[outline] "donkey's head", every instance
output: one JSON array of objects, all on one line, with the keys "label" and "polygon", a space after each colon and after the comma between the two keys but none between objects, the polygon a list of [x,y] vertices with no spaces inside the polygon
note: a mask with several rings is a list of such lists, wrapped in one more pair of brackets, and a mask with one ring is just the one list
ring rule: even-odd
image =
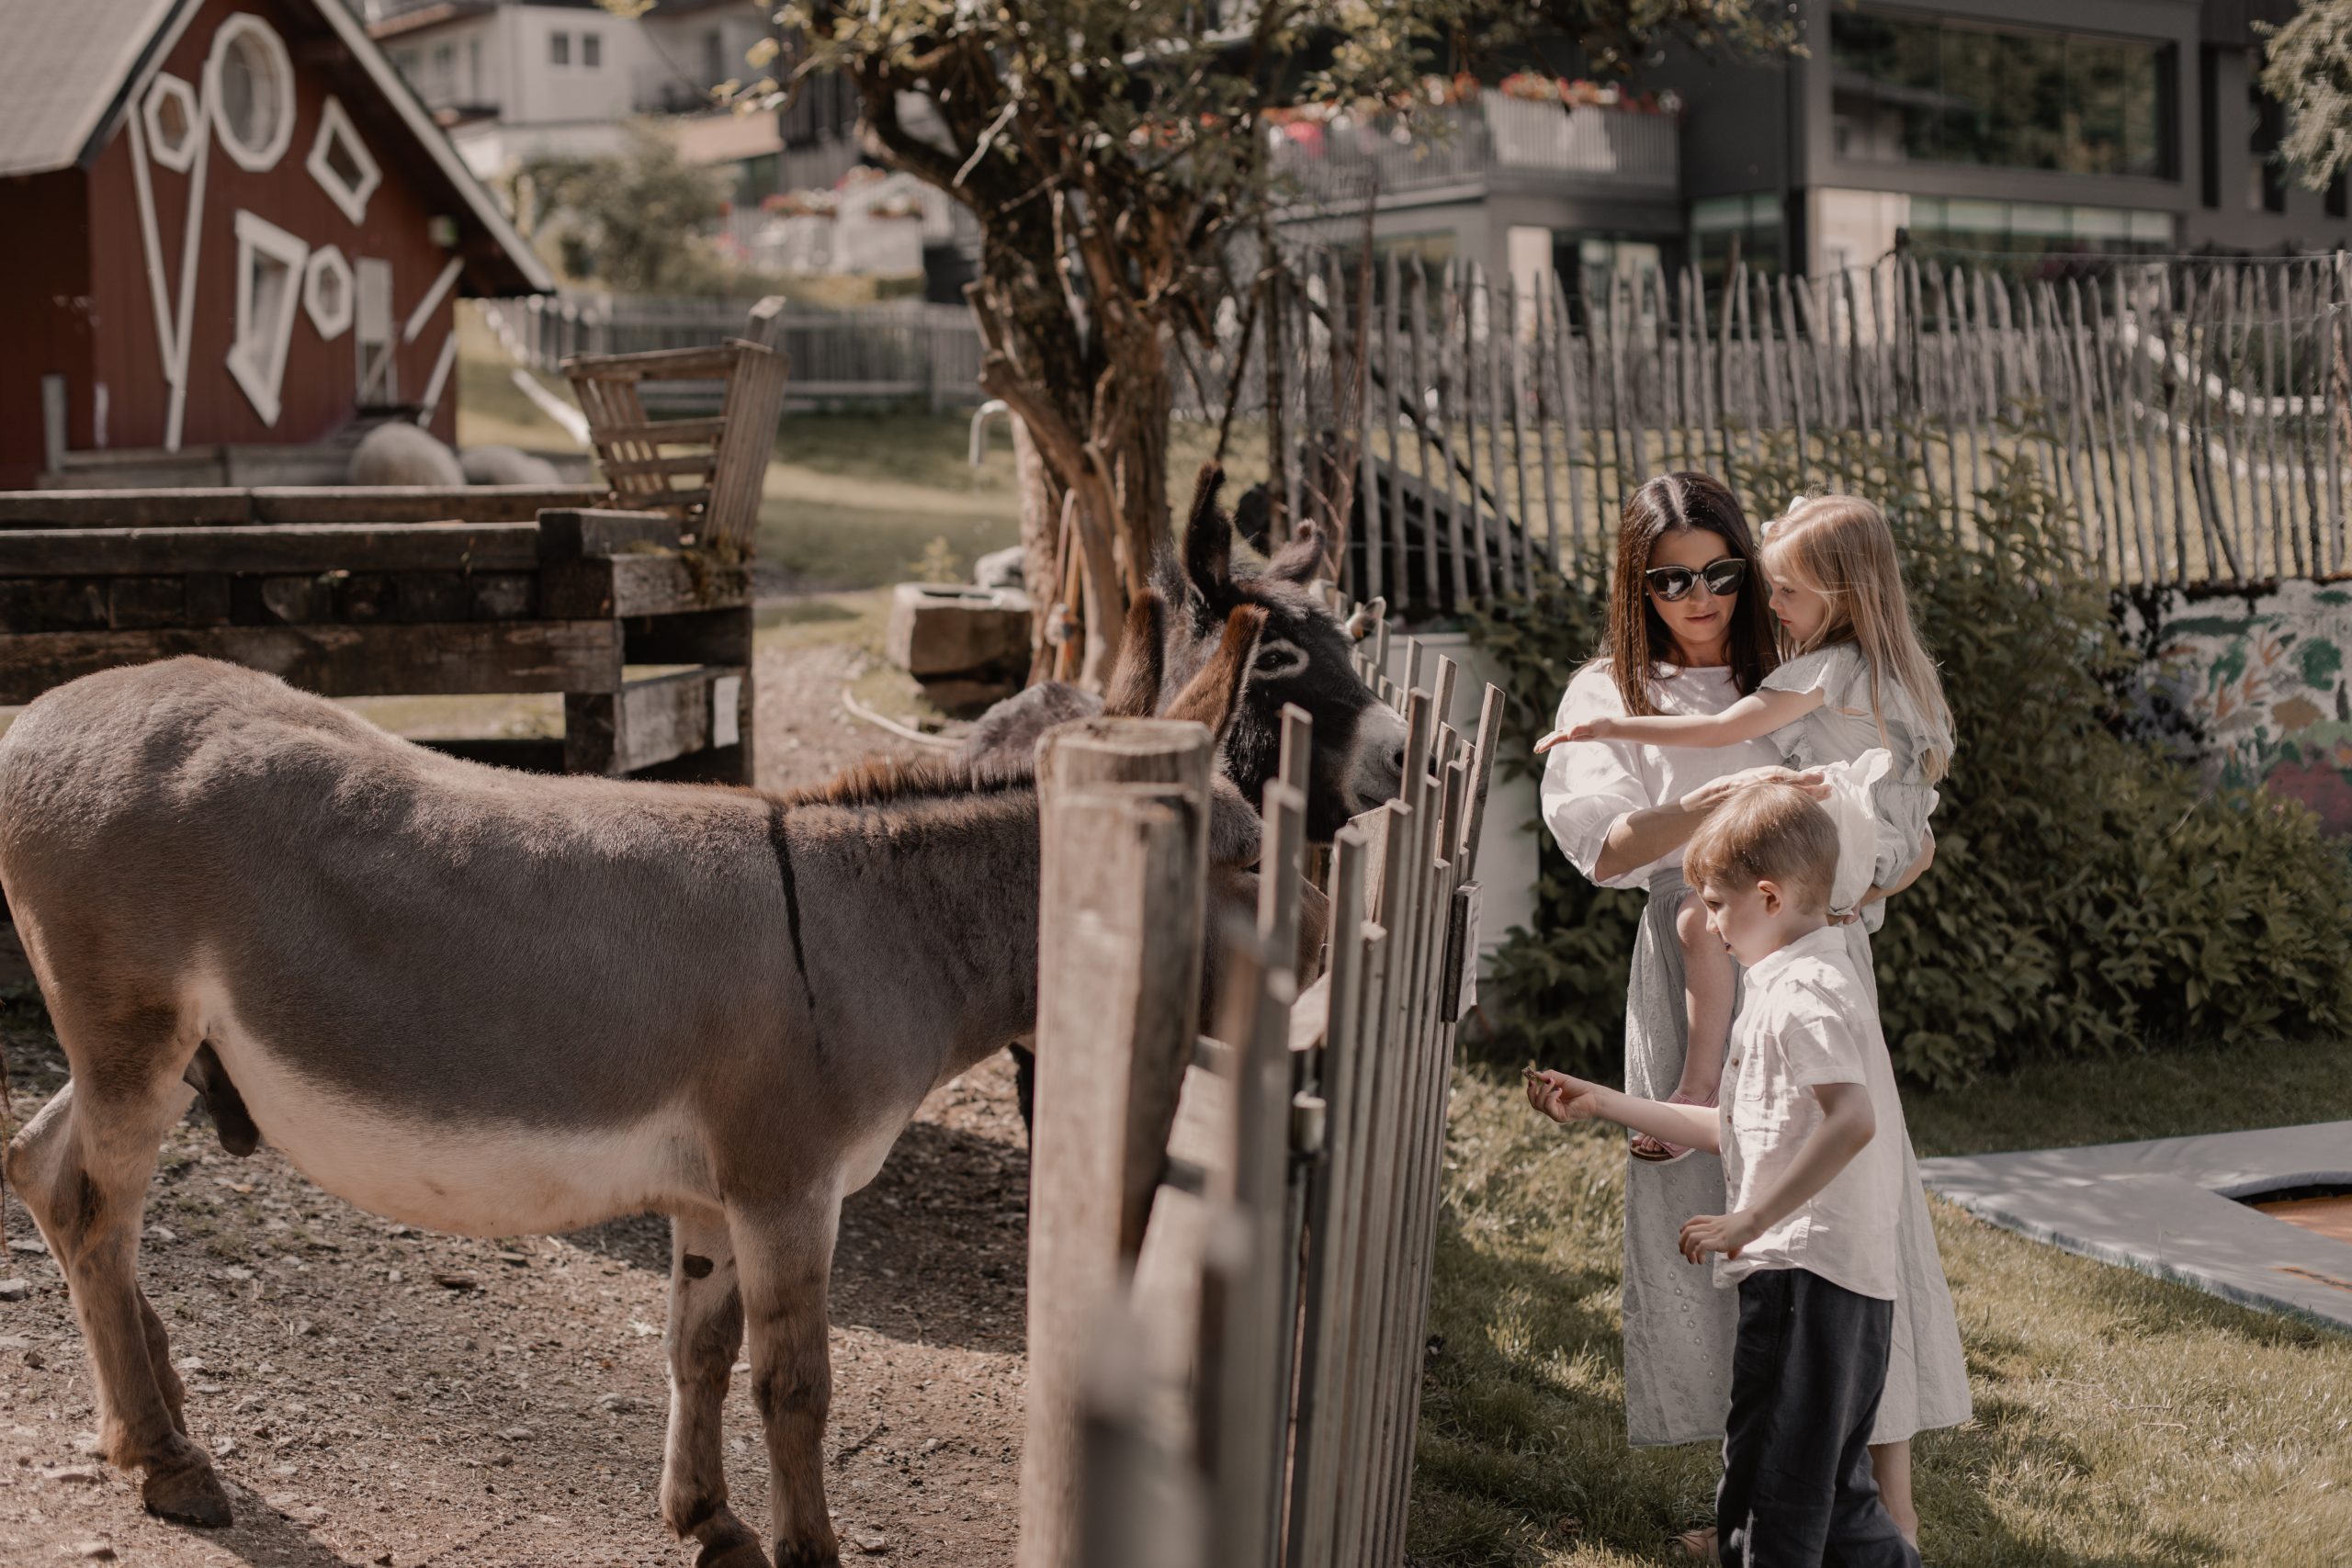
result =
[{"label": "donkey's head", "polygon": [[1232,561],[1233,525],[1216,504],[1223,471],[1213,462],[1201,469],[1182,560],[1163,556],[1155,573],[1158,604],[1146,612],[1157,624],[1147,643],[1159,649],[1155,681],[1162,711],[1204,671],[1232,657],[1230,629],[1238,610],[1263,611],[1224,739],[1223,771],[1253,803],[1279,767],[1282,709],[1295,703],[1314,720],[1307,818],[1309,837],[1326,841],[1352,816],[1393,796],[1400,783],[1405,724],[1359,677],[1351,660],[1355,629],[1344,626],[1308,592],[1327,563],[1325,537],[1308,523],[1260,570],[1237,571]]}]

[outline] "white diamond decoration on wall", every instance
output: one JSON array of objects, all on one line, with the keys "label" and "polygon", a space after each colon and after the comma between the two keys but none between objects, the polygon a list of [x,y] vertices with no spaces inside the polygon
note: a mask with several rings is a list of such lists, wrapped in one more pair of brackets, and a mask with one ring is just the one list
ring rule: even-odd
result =
[{"label": "white diamond decoration on wall", "polygon": [[190,167],[198,148],[201,112],[194,88],[186,81],[167,73],[157,75],[141,108],[152,156],[156,164],[175,173],[184,173]]},{"label": "white diamond decoration on wall", "polygon": [[235,341],[226,355],[227,367],[264,423],[275,426],[281,412],[280,397],[295,315],[305,291],[304,273],[310,247],[303,240],[247,210],[239,210],[234,218],[237,244]]},{"label": "white diamond decoration on wall", "polygon": [[355,316],[355,291],[352,269],[340,249],[330,244],[312,253],[305,268],[302,293],[304,309],[322,339],[334,340],[350,328]]},{"label": "white diamond decoration on wall", "polygon": [[340,101],[332,96],[325,99],[321,119],[306,164],[309,173],[354,224],[363,222],[368,199],[382,181],[379,168],[358,136]]}]

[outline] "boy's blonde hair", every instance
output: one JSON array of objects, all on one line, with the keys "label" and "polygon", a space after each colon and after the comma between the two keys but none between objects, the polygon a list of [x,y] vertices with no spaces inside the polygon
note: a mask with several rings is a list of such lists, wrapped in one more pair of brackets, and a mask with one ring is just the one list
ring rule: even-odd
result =
[{"label": "boy's blonde hair", "polygon": [[[1881,509],[1866,499],[1832,494],[1798,499],[1781,517],[1765,525],[1762,555],[1774,575],[1784,575],[1822,594],[1829,605],[1829,615],[1813,636],[1787,651],[1792,658],[1840,641],[1855,643],[1870,670],[1871,710],[1885,739],[1881,681],[1891,678],[1939,735],[1949,737],[1952,722],[1935,662],[1920,641],[1912,621],[1892,532]],[[1943,747],[1931,747],[1922,756],[1923,772],[1930,783],[1944,777],[1950,759]]]},{"label": "boy's blonde hair", "polygon": [[1743,787],[1716,808],[1690,839],[1683,858],[1684,879],[1694,890],[1712,883],[1726,890],[1745,892],[1770,878],[1792,904],[1803,908],[1826,911],[1838,862],[1838,834],[1826,811],[1796,785],[1769,781]]}]

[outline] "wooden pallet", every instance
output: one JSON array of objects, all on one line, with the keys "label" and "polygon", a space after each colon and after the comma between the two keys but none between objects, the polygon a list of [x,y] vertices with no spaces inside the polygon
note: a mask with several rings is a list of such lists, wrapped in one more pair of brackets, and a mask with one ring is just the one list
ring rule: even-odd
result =
[{"label": "wooden pallet", "polygon": [[[589,423],[591,439],[617,506],[665,510],[679,517],[698,543],[741,553],[749,551],[756,527],[763,482],[783,407],[787,361],[782,354],[760,343],[734,338],[714,347],[569,357],[562,363]],[[721,411],[717,416],[657,419],[649,414],[643,391],[648,385],[715,380],[725,385]],[[766,324],[755,310],[753,331]]]},{"label": "wooden pallet", "polygon": [[327,696],[562,694],[566,718],[562,740],[453,745],[465,755],[571,772],[752,781],[752,633],[749,571],[733,554],[688,543],[675,516],[565,506],[525,511],[549,491],[322,491],[35,492],[0,493],[0,704],[27,704],[52,686],[108,667],[182,655],[212,657],[263,670]]}]

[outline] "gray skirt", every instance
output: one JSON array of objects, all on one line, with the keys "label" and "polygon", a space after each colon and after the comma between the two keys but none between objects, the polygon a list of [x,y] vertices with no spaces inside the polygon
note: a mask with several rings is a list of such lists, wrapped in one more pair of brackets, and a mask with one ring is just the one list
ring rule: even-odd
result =
[{"label": "gray skirt", "polygon": [[[1690,1265],[1677,1250],[1681,1225],[1691,1214],[1722,1213],[1725,1200],[1723,1168],[1716,1156],[1699,1151],[1666,1166],[1628,1159],[1622,1312],[1628,1437],[1634,1447],[1721,1439],[1728,1409],[1737,1292],[1714,1288],[1712,1265]],[[1888,1443],[1965,1421],[1972,1412],[1963,1354],[1915,1156],[1905,1135],[1905,1206],[1898,1233],[1901,1269],[1887,1379],[1871,1442]],[[1678,870],[1654,876],[1634,953],[1627,1002],[1625,1085],[1633,1095],[1663,1100],[1679,1080],[1686,1047],[1687,1013],[1682,958],[1673,922],[1687,889]],[[1876,996],[1867,934],[1858,922],[1844,927],[1858,971]]]}]

